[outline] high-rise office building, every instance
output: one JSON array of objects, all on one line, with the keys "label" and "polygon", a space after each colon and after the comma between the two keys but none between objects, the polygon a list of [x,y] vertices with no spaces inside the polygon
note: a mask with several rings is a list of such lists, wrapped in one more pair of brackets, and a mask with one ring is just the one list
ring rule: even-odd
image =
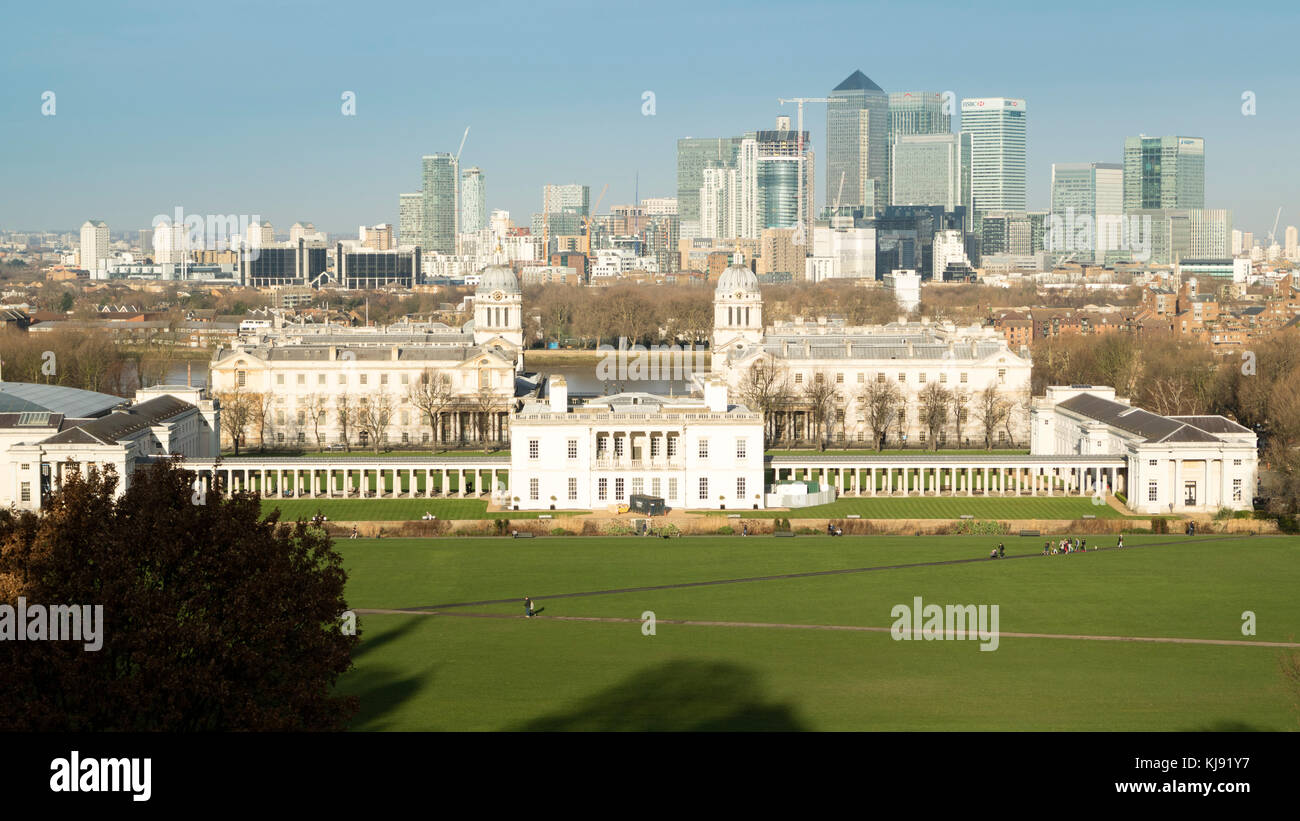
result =
[{"label": "high-rise office building", "polygon": [[952,132],[952,114],[942,94],[935,92],[890,92],[888,96],[890,121],[890,135],[906,135],[946,134]]},{"label": "high-rise office building", "polygon": [[1288,259],[1294,261],[1300,253],[1300,234],[1295,226],[1288,226],[1285,231],[1284,238],[1284,251]]},{"label": "high-rise office building", "polygon": [[153,229],[140,229],[138,232],[138,239],[137,243],[140,249],[141,255],[149,255],[152,251]]},{"label": "high-rise office building", "polygon": [[1055,163],[1052,167],[1050,206],[1051,224],[1047,248],[1051,251],[1067,254],[1080,261],[1105,262],[1107,252],[1118,251],[1123,243],[1122,229],[1123,167],[1113,163]]},{"label": "high-rise office building", "polygon": [[840,198],[841,206],[882,208],[888,205],[889,167],[890,98],[881,88],[860,71],[855,71],[831,91],[827,111],[827,204],[832,206],[843,179],[843,193]]},{"label": "high-rise office building", "polygon": [[677,209],[684,239],[699,236],[700,206],[700,190],[704,183],[703,172],[705,168],[736,168],[742,137],[696,138],[688,137],[677,140]]},{"label": "high-rise office building", "polygon": [[404,246],[419,246],[423,240],[423,223],[424,197],[423,193],[404,193],[399,195],[398,244]]},{"label": "high-rise office building", "polygon": [[994,97],[963,99],[961,105],[961,130],[970,134],[970,207],[973,212],[1004,211],[1025,211],[1027,206],[1026,155],[1027,145],[1027,111],[1024,99]]},{"label": "high-rise office building", "polygon": [[455,242],[459,224],[459,204],[460,178],[458,160],[450,153],[438,153],[422,157],[423,185],[422,239],[419,245],[426,253],[450,255],[455,253]]},{"label": "high-rise office building", "polygon": [[[807,130],[802,133],[802,142],[797,132],[780,126],[788,126],[789,118],[778,118],[778,130],[756,132],[753,140],[756,153],[755,185],[758,215],[756,229],[793,228],[798,224],[801,211],[805,222],[805,238],[812,213],[812,189],[815,172],[813,153]],[[748,166],[750,159],[746,152],[750,140],[748,136],[742,143],[738,166]],[[741,209],[747,208],[742,191]],[[741,234],[747,237],[757,235]]]},{"label": "high-rise office building", "polygon": [[91,272],[98,271],[111,256],[109,248],[109,228],[106,222],[99,220],[87,220],[80,228],[80,267]]},{"label": "high-rise office building", "polygon": [[462,176],[460,225],[458,231],[462,233],[475,233],[484,229],[487,225],[487,210],[484,173],[477,167],[471,167],[463,172]]},{"label": "high-rise office building", "polygon": [[1226,209],[1189,209],[1190,248],[1183,258],[1209,259],[1223,259],[1231,257],[1232,212]]},{"label": "high-rise office building", "polygon": [[1201,209],[1205,206],[1204,183],[1204,139],[1176,136],[1158,137],[1126,137],[1124,145],[1124,213],[1140,209]]},{"label": "high-rise office building", "polygon": [[890,202],[894,205],[930,205],[943,206],[949,212],[962,204],[960,140],[957,134],[948,133],[895,135],[891,152],[891,183]]}]

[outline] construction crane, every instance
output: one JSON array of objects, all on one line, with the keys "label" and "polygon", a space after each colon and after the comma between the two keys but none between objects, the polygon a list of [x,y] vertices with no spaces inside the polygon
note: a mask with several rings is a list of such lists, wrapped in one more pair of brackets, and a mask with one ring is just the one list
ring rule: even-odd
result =
[{"label": "construction crane", "polygon": [[842,171],[833,210],[833,216],[838,215],[842,194],[843,186],[846,175],[846,171]]},{"label": "construction crane", "polygon": [[456,157],[456,165],[459,170],[459,160],[470,129],[470,127],[467,127],[462,138]]},{"label": "construction crane", "polygon": [[789,102],[797,103],[797,152],[799,163],[798,220],[795,235],[792,239],[792,243],[799,245],[806,244],[809,232],[805,223],[805,217],[803,205],[806,192],[806,185],[804,181],[805,156],[803,144],[803,109],[804,103],[830,103],[830,98],[779,98],[779,104],[783,105]]},{"label": "construction crane", "polygon": [[1282,209],[1283,208],[1279,207],[1276,214],[1274,223],[1268,235],[1268,247],[1270,247],[1276,243],[1275,236],[1279,222]]},{"label": "construction crane", "polygon": [[585,244],[585,254],[590,265],[592,224],[594,216],[598,210],[600,204],[608,189],[608,184],[604,184],[601,193],[587,216],[582,219],[586,229]]}]

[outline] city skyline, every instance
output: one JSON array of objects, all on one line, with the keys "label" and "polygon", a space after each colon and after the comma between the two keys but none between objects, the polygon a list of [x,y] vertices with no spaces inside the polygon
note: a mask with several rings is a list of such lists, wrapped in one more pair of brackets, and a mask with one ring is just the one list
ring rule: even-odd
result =
[{"label": "city skyline", "polygon": [[[1206,140],[1206,205],[1233,211],[1235,225],[1263,237],[1280,205],[1285,226],[1300,210],[1300,172],[1284,166],[1300,114],[1292,103],[1295,78],[1280,49],[1267,48],[1286,26],[1221,32],[1218,48],[1252,55],[1207,80],[1189,81],[1198,49],[1166,51],[1161,68],[1144,76],[1144,93],[1132,93],[1131,68],[1106,63],[1121,47],[1093,40],[1097,59],[1086,74],[1062,63],[1052,44],[1027,40],[1014,54],[986,54],[976,43],[1002,27],[956,5],[937,12],[964,35],[951,52],[918,59],[904,43],[880,42],[867,49],[849,33],[854,20],[898,21],[905,12],[824,4],[808,10],[806,30],[835,44],[798,60],[757,61],[743,73],[733,70],[736,53],[702,34],[714,23],[761,38],[761,12],[749,20],[729,10],[670,5],[637,37],[672,36],[692,59],[671,64],[592,37],[593,47],[543,58],[519,53],[536,28],[565,18],[565,9],[529,10],[505,27],[487,9],[451,11],[449,25],[490,26],[495,36],[487,47],[452,44],[429,60],[456,81],[435,84],[401,75],[394,66],[425,51],[410,31],[360,30],[347,53],[304,76],[298,58],[308,55],[295,41],[261,68],[271,89],[290,73],[299,78],[292,95],[276,94],[200,72],[158,73],[156,66],[218,37],[157,14],[142,25],[160,49],[155,60],[128,51],[106,67],[88,63],[129,33],[124,16],[92,7],[57,24],[63,48],[57,56],[25,44],[0,59],[12,81],[0,104],[6,126],[7,180],[25,195],[0,204],[0,229],[75,231],[87,218],[104,219],[115,232],[139,229],[179,205],[192,212],[257,214],[279,226],[308,218],[329,233],[346,234],[359,224],[398,223],[397,194],[419,189],[413,168],[421,156],[455,151],[466,125],[472,127],[459,167],[478,166],[489,179],[486,208],[507,210],[518,224],[526,224],[546,180],[569,179],[597,188],[610,184],[604,207],[631,202],[637,183],[643,197],[674,195],[677,139],[745,133],[796,111],[777,97],[822,94],[859,69],[888,92],[929,89],[963,98],[1008,96],[1033,105],[1027,160],[1028,209],[1047,210],[1053,163],[1122,162],[1124,139],[1138,135],[1190,134]],[[288,9],[267,9],[264,28],[288,25],[323,34],[330,21],[303,18]],[[809,103],[804,122],[814,151],[827,157],[825,105]],[[1168,36],[1205,31],[1211,10],[1190,9],[1166,20]],[[571,88],[571,95],[502,95],[525,72],[531,84]],[[614,32],[631,17],[616,11],[600,23],[583,20],[587,33]],[[1064,14],[1024,9],[1027,29],[1058,25]],[[1080,39],[1118,24],[1101,13],[1096,21],[1072,21]],[[12,13],[17,24],[51,25],[43,10],[23,8]],[[1122,25],[1140,28],[1157,12],[1125,10]],[[259,26],[236,46],[251,50],[267,43]],[[54,117],[41,114],[46,89],[56,94]],[[165,113],[172,127],[143,129],[140,124]],[[405,6],[415,20],[433,12]],[[356,115],[343,114],[351,91]],[[385,46],[398,54],[370,60]],[[979,72],[969,70],[975,54],[982,54]],[[1252,93],[1256,113],[1242,113]],[[673,27],[678,16],[697,25]]]}]

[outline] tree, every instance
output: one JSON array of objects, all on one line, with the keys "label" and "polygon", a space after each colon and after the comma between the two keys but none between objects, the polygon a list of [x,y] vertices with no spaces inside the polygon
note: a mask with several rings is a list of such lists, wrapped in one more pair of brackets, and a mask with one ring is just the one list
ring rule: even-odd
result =
[{"label": "tree", "polygon": [[378,454],[383,443],[394,411],[393,402],[385,391],[377,391],[362,400],[356,410],[356,423],[367,434],[374,453]]},{"label": "tree", "polygon": [[873,445],[878,452],[882,450],[886,441],[890,427],[896,423],[899,410],[902,406],[902,395],[894,382],[877,380],[868,382],[859,392],[858,397],[859,406],[873,437]]},{"label": "tree", "polygon": [[75,300],[71,292],[65,291],[61,297],[59,310],[64,313],[71,311],[75,303]]},{"label": "tree", "polygon": [[839,391],[823,371],[819,370],[813,372],[810,379],[801,392],[801,398],[808,413],[809,423],[809,434],[814,436],[819,450],[824,449],[832,416],[841,399]]},{"label": "tree", "polygon": [[493,412],[498,409],[501,403],[499,395],[487,384],[482,384],[473,396],[475,425],[477,429],[479,442],[485,444],[488,431],[490,418]]},{"label": "tree", "polygon": [[335,404],[338,417],[338,423],[340,431],[340,436],[346,452],[350,452],[350,430],[356,425],[357,417],[357,407],[352,401],[350,396],[346,392],[336,397]]},{"label": "tree", "polygon": [[992,449],[995,431],[1008,419],[1011,409],[1011,403],[1006,400],[996,385],[991,384],[976,394],[974,414],[982,429],[986,451]]},{"label": "tree", "polygon": [[929,440],[930,450],[937,450],[939,437],[947,422],[951,397],[949,391],[938,383],[932,382],[918,393],[918,401],[919,421],[926,428]]},{"label": "tree", "polygon": [[194,474],[165,458],[134,474],[129,488],[118,498],[116,474],[92,468],[85,477],[71,470],[43,514],[0,512],[0,601],[102,606],[96,651],[88,651],[82,641],[0,641],[0,730],[36,732],[148,732],[340,730],[356,711],[357,698],[334,696],[335,681],[349,668],[357,638],[344,628],[346,573],[326,531],[305,522],[281,524],[276,511],[263,520],[259,499],[250,493],[226,496],[215,486],[196,505],[192,485]]},{"label": "tree", "polygon": [[240,445],[246,441],[246,430],[253,415],[253,405],[250,393],[239,390],[237,386],[234,390],[216,394],[220,404],[222,427],[229,431],[236,456],[239,454]]},{"label": "tree", "polygon": [[422,412],[431,426],[434,451],[441,442],[440,431],[442,413],[452,406],[455,400],[455,396],[450,376],[446,373],[427,367],[417,380],[408,386],[408,400]]},{"label": "tree", "polygon": [[272,424],[273,403],[275,398],[271,391],[258,393],[246,394],[250,407],[252,424],[256,427],[259,440],[259,450],[265,450],[265,441],[267,430]]},{"label": "tree", "polygon": [[789,399],[789,391],[788,372],[784,365],[770,358],[764,358],[754,363],[745,373],[738,386],[738,391],[745,405],[749,408],[762,414],[768,431],[767,435],[771,439],[775,438],[775,410]]},{"label": "tree", "polygon": [[955,431],[957,448],[963,446],[963,427],[967,419],[971,398],[970,393],[964,388],[955,388],[950,394],[951,414]]},{"label": "tree", "polygon": [[310,421],[318,450],[324,450],[324,442],[321,428],[327,409],[327,397],[318,393],[312,393],[304,397],[304,405]]}]

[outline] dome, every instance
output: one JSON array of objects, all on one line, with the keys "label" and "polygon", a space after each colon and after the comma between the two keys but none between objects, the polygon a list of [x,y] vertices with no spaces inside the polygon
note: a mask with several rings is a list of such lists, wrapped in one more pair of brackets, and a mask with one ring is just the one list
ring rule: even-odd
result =
[{"label": "dome", "polygon": [[490,293],[494,291],[501,291],[511,294],[517,294],[521,293],[519,282],[511,268],[505,266],[495,265],[487,268],[483,271],[478,288],[479,292]]},{"label": "dome", "polygon": [[757,277],[747,266],[733,264],[726,269],[719,278],[716,288],[716,294],[721,296],[739,293],[749,296],[757,296],[761,293]]}]

